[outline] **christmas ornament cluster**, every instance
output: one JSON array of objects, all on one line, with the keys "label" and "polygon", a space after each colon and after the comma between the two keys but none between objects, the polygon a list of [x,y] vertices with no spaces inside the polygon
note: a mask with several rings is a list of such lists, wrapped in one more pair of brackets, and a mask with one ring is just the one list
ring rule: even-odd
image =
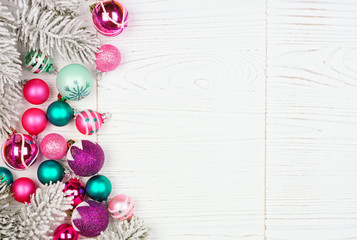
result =
[{"label": "christmas ornament cluster", "polygon": [[[8,8],[0,3],[0,66],[6,70],[0,72],[0,109],[0,138],[8,135],[1,146],[1,157],[7,167],[0,167],[0,239],[39,239],[70,240],[79,239],[79,236],[100,239],[115,239],[124,240],[145,239],[149,236],[150,228],[146,226],[142,220],[134,216],[135,203],[129,196],[122,194],[111,197],[112,184],[106,176],[99,174],[105,163],[105,154],[100,144],[87,140],[78,140],[66,139],[58,132],[40,136],[49,123],[59,127],[67,125],[73,120],[78,131],[84,135],[96,134],[106,121],[112,116],[108,113],[100,113],[92,109],[78,110],[72,108],[69,102],[84,100],[91,92],[95,81],[102,79],[104,73],[115,70],[121,62],[121,53],[115,46],[106,44],[101,46],[94,33],[82,26],[77,14],[80,0],[47,1],[39,0],[8,0],[18,5],[17,16],[13,17]],[[105,36],[118,36],[128,25],[128,11],[123,4],[113,0],[97,1],[91,8],[91,16],[95,29]],[[15,47],[16,40],[29,50],[25,55],[23,63],[25,68],[34,74],[56,74],[56,89],[59,98],[47,106],[46,112],[36,107],[29,108],[22,114],[21,123],[26,133],[19,133],[10,126],[16,126],[18,103],[23,96],[32,105],[44,105],[49,98],[51,90],[46,82],[45,76],[21,82],[21,66],[20,55]],[[64,59],[96,64],[96,77],[82,64],[70,64],[59,70],[53,65],[54,52]],[[38,187],[31,178],[21,177],[21,172],[32,167],[41,155],[47,159],[40,163],[37,170],[37,179],[43,185]],[[21,211],[14,211],[9,208],[9,204],[13,199],[23,204]],[[16,171],[19,177],[15,179],[12,171]],[[87,182],[83,182],[83,177],[89,177]],[[46,28],[50,22],[52,28]]]}]

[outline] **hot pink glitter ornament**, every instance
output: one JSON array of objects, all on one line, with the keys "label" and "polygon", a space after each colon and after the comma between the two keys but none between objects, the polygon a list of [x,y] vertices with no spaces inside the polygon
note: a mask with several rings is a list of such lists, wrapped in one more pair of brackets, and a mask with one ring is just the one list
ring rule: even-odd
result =
[{"label": "hot pink glitter ornament", "polygon": [[85,198],[87,194],[86,195],[86,190],[84,185],[76,178],[71,178],[70,180],[65,183],[65,187],[63,191],[71,190],[73,192],[67,196],[74,196],[72,206],[76,207],[79,204],[84,201]]},{"label": "hot pink glitter ornament", "polygon": [[22,116],[22,125],[25,130],[31,135],[37,135],[43,131],[46,127],[48,122],[46,114],[43,110],[36,108],[31,108],[27,110],[26,110]]},{"label": "hot pink glitter ornament", "polygon": [[100,46],[98,54],[97,52],[96,55],[96,59],[95,61],[97,69],[100,72],[107,72],[115,70],[119,65],[121,61],[121,53],[115,46],[108,44]]},{"label": "hot pink glitter ornament", "polygon": [[124,5],[116,1],[112,0],[107,0],[109,1],[99,2],[94,8],[92,14],[92,19],[95,27],[100,34],[107,36],[116,36],[122,32],[128,23],[128,12]]},{"label": "hot pink glitter ornament", "polygon": [[109,119],[111,115],[108,113],[101,114],[93,110],[89,109],[81,112],[76,116],[76,126],[79,132],[80,131],[82,134],[87,135],[91,135],[98,132],[101,127],[102,127],[103,123],[107,121]]},{"label": "hot pink glitter ornament", "polygon": [[78,240],[79,236],[79,235],[74,229],[72,225],[68,224],[60,224],[55,230],[53,236],[53,240]]},{"label": "hot pink glitter ornament", "polygon": [[47,101],[48,97],[49,99],[50,92],[49,85],[48,87],[47,83],[40,79],[34,79],[27,81],[23,89],[23,94],[25,98],[29,103],[37,105],[41,104]]},{"label": "hot pink glitter ornament", "polygon": [[67,152],[67,142],[65,138],[59,134],[55,133],[53,133],[46,135],[42,140],[40,146],[41,151],[44,156],[49,159],[54,160],[59,160],[64,158]]},{"label": "hot pink glitter ornament", "polygon": [[109,214],[106,208],[100,203],[92,200],[88,200],[79,204],[73,212],[72,217],[72,224],[76,231],[81,235],[85,237],[91,237],[89,238],[97,237],[103,231],[105,231],[108,226],[109,222]]},{"label": "hot pink glitter ornament", "polygon": [[108,209],[112,217],[116,219],[122,220],[131,219],[133,215],[134,209],[134,203],[132,199],[129,196],[125,195],[118,195],[116,196],[110,200],[108,207]]},{"label": "hot pink glitter ornament", "polygon": [[2,158],[6,165],[12,169],[17,170],[24,170],[28,168],[35,162],[39,152],[39,148],[35,141],[31,136],[24,134],[19,133],[15,133],[9,137],[2,145],[1,150],[1,154]]},{"label": "hot pink glitter ornament", "polygon": [[37,188],[37,187],[33,181],[29,178],[24,177],[20,178],[19,178],[14,181],[11,188],[11,193],[12,193],[15,200],[22,203],[30,203],[31,198],[30,200],[31,195],[35,193]]}]

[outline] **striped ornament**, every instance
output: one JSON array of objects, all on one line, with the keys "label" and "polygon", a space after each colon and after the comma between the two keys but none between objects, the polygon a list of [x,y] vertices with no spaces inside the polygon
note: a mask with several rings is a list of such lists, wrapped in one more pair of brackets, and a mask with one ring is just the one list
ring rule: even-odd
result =
[{"label": "striped ornament", "polygon": [[24,63],[26,68],[33,73],[39,74],[45,72],[49,73],[53,73],[54,69],[52,67],[51,61],[49,57],[40,51],[30,51],[25,54],[25,58]]},{"label": "striped ornament", "polygon": [[134,212],[134,208],[135,206],[133,201],[130,197],[126,195],[120,194],[111,199],[110,203],[109,201],[108,209],[112,217],[116,219],[122,220],[126,220],[126,219],[130,220],[132,217]]},{"label": "striped ornament", "polygon": [[101,114],[93,110],[89,109],[82,111],[77,115],[76,120],[76,126],[77,128],[82,134],[87,135],[91,135],[98,132],[99,130],[102,126],[104,122],[104,120]]}]

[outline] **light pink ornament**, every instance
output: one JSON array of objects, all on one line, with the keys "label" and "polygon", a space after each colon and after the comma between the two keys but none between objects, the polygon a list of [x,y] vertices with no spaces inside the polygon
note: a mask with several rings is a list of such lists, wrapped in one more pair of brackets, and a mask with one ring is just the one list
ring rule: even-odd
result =
[{"label": "light pink ornament", "polygon": [[22,125],[27,132],[31,135],[37,135],[43,131],[46,127],[48,122],[46,114],[43,110],[36,108],[31,108],[24,112],[24,113],[22,117]]},{"label": "light pink ornament", "polygon": [[98,53],[96,53],[96,59],[95,61],[97,69],[100,72],[107,72],[115,70],[119,65],[121,61],[121,53],[115,46],[108,44],[101,46]]},{"label": "light pink ornament", "polygon": [[108,209],[112,217],[116,219],[122,220],[131,219],[133,215],[134,209],[134,203],[130,197],[126,195],[117,195],[109,202]]},{"label": "light pink ornament", "polygon": [[50,92],[49,85],[48,87],[47,83],[40,79],[35,78],[28,81],[26,83],[23,89],[23,94],[25,98],[29,103],[37,105],[41,104],[47,101],[48,97],[49,99]]},{"label": "light pink ornament", "polygon": [[76,116],[76,126],[79,132],[80,131],[82,134],[87,135],[91,135],[98,132],[101,127],[102,127],[103,123],[107,121],[107,120],[112,116],[108,113],[101,114],[93,110],[89,109],[82,111]]},{"label": "light pink ornament", "polygon": [[46,135],[42,140],[40,146],[41,151],[44,156],[49,159],[54,160],[59,160],[64,158],[64,157],[67,153],[67,142],[65,138],[59,134],[55,133],[53,133]]},{"label": "light pink ornament", "polygon": [[12,193],[15,200],[22,203],[30,203],[30,198],[32,194],[35,194],[37,187],[33,181],[29,178],[23,177],[21,178],[19,178],[14,181],[11,188],[11,193]]}]

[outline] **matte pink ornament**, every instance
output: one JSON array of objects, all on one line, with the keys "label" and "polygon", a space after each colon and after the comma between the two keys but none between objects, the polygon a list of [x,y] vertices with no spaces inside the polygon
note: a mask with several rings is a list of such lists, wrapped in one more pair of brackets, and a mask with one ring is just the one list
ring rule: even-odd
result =
[{"label": "matte pink ornament", "polygon": [[106,1],[100,1],[94,8],[92,14],[92,19],[95,27],[97,31],[103,35],[108,36],[116,36],[122,32],[126,28],[128,24],[128,11],[124,5],[116,1],[112,0]]},{"label": "matte pink ornament", "polygon": [[115,46],[108,44],[101,46],[98,53],[96,53],[96,59],[95,61],[97,69],[100,72],[107,72],[115,70],[119,65],[121,61],[121,53]]},{"label": "matte pink ornament", "polygon": [[70,180],[65,183],[65,186],[63,192],[64,192],[71,189],[72,193],[66,196],[74,196],[72,206],[75,207],[82,202],[83,202],[87,194],[86,195],[86,190],[84,185],[76,178],[71,178]]},{"label": "matte pink ornament", "polygon": [[41,104],[45,102],[46,102],[49,97],[50,93],[50,89],[46,82],[40,79],[35,78],[28,81],[26,83],[23,89],[23,94],[25,98],[29,103],[37,105]]},{"label": "matte pink ornament", "polygon": [[76,126],[79,132],[80,132],[85,135],[91,135],[98,132],[99,130],[102,126],[104,122],[105,122],[109,119],[111,115],[107,113],[102,114],[90,109],[86,109],[88,110],[81,111],[76,117]]},{"label": "matte pink ornament", "polygon": [[53,236],[53,240],[77,240],[79,239],[79,235],[78,232],[76,232],[71,224],[60,224],[55,230]]},{"label": "matte pink ornament", "polygon": [[19,178],[14,181],[11,188],[11,193],[12,193],[15,200],[22,203],[30,203],[30,201],[31,195],[35,194],[37,188],[36,184],[29,178],[23,177],[21,178]]},{"label": "matte pink ornament", "polygon": [[46,114],[43,110],[36,108],[31,108],[27,110],[26,110],[22,116],[22,125],[25,130],[31,135],[37,135],[44,131],[46,127],[48,122]]},{"label": "matte pink ornament", "polygon": [[24,170],[28,168],[33,165],[36,160],[37,156],[38,156],[39,150],[38,146],[35,141],[31,136],[24,134],[18,133],[14,133],[2,144],[1,149],[1,155],[3,160],[9,168],[16,170]]},{"label": "matte pink ornament", "polygon": [[134,209],[134,203],[130,197],[126,195],[118,195],[116,196],[110,200],[108,207],[108,209],[112,217],[116,219],[122,220],[131,219],[133,215]]},{"label": "matte pink ornament", "polygon": [[42,140],[40,146],[41,151],[44,156],[49,159],[54,160],[59,160],[64,158],[67,153],[67,142],[65,138],[59,134],[55,133],[53,133],[46,135]]}]

